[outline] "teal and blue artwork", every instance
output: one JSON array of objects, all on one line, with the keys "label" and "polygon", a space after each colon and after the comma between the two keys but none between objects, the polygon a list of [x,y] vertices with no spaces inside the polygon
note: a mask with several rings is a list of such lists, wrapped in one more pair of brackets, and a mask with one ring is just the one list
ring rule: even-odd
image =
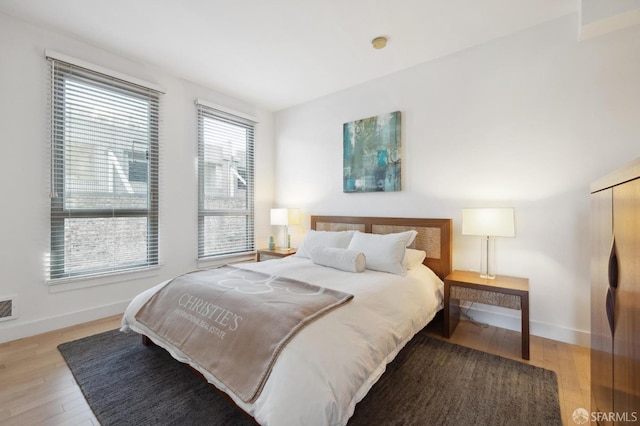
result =
[{"label": "teal and blue artwork", "polygon": [[398,111],[349,122],[343,124],[343,193],[364,192],[401,191],[401,115],[400,111]]}]

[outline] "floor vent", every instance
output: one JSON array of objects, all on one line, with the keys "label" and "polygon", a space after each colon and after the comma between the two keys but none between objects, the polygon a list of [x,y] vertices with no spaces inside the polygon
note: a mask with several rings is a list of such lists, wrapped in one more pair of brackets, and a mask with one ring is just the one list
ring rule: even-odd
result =
[{"label": "floor vent", "polygon": [[17,318],[17,315],[15,307],[15,298],[5,298],[0,300],[0,321],[3,321]]}]

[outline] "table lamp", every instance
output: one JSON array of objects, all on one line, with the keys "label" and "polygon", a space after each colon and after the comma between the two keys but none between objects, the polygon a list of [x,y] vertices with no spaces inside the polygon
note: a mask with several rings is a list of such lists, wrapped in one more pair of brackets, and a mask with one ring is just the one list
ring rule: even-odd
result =
[{"label": "table lamp", "polygon": [[296,225],[300,224],[300,213],[299,209],[281,208],[270,209],[270,221],[271,225],[284,226],[285,228],[284,239],[283,243],[281,247],[290,248],[290,238],[288,229],[289,225]]},{"label": "table lamp", "polygon": [[462,210],[462,235],[471,235],[483,237],[481,241],[481,270],[480,277],[488,279],[495,279],[495,268],[494,261],[495,244],[494,237],[515,237],[514,216],[514,212],[513,208],[471,208]]}]

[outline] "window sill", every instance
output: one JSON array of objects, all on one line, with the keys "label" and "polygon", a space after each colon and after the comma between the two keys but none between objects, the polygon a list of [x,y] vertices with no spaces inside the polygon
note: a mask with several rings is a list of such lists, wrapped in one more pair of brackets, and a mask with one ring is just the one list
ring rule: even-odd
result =
[{"label": "window sill", "polygon": [[207,258],[198,258],[197,260],[199,269],[205,268],[209,268],[221,266],[228,264],[247,262],[255,262],[255,253],[245,253],[247,254],[235,255],[223,256]]},{"label": "window sill", "polygon": [[57,293],[99,286],[112,284],[158,276],[161,265],[142,268],[135,270],[88,276],[65,278],[47,281],[49,293]]}]

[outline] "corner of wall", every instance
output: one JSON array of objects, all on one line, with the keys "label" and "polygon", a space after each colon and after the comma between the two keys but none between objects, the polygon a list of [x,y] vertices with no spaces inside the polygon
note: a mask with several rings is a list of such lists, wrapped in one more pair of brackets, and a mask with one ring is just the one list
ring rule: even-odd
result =
[{"label": "corner of wall", "polygon": [[[575,345],[586,347],[590,347],[590,333],[586,331],[571,329],[537,321],[530,321],[530,331],[531,335]],[[509,316],[494,312],[487,311],[473,307],[468,308],[468,313],[476,322],[485,323],[495,326],[520,332],[521,325],[519,316]]]}]

